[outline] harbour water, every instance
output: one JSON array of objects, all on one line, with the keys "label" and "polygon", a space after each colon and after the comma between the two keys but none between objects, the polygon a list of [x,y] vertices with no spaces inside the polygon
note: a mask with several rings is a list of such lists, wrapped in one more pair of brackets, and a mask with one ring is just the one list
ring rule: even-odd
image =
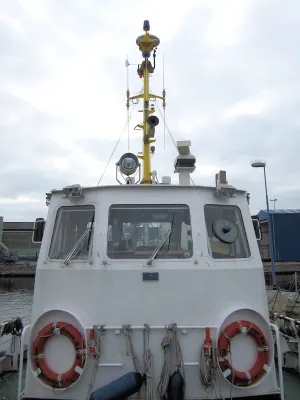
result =
[{"label": "harbour water", "polygon": [[20,278],[16,277],[12,278],[1,277],[0,282],[0,321],[2,322],[14,317],[18,316],[22,316],[24,325],[26,325],[30,323],[31,312],[33,296],[34,284],[34,278]]},{"label": "harbour water", "polygon": [[[23,316],[24,325],[30,324],[34,285],[34,278],[6,278],[0,277],[0,320],[1,322],[17,316]],[[17,373],[0,376],[0,399],[5,400],[16,400],[17,392]],[[298,400],[300,397],[300,377],[295,374],[284,371],[285,400]]]}]

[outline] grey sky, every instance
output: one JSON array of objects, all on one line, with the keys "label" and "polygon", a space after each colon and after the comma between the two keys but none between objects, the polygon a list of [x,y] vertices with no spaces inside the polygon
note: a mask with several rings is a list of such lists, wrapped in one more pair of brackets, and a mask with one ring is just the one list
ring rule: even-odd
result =
[{"label": "grey sky", "polygon": [[[256,0],[184,1],[174,6],[174,1],[152,1],[151,11],[146,1],[27,0],[13,1],[0,0],[0,126],[1,130],[0,153],[0,213],[6,221],[31,220],[46,215],[45,192],[68,184],[79,183],[85,186],[96,184],[126,121],[125,95],[126,89],[126,71],[124,63],[127,54],[131,63],[138,63],[141,59],[135,40],[142,32],[143,19],[150,19],[152,33],[158,35],[161,41],[157,54],[157,70],[151,81],[151,89],[159,95],[162,90],[162,58],[164,54],[167,98],[166,120],[175,140],[192,139],[192,153],[197,157],[197,169],[192,176],[196,184],[214,185],[214,174],[221,169],[226,169],[229,183],[251,192],[251,212],[255,213],[265,205],[262,171],[250,168],[251,159],[262,158],[268,161],[267,172],[270,198],[277,197],[277,208],[300,208],[298,153],[300,146],[299,130],[300,82],[299,1]],[[178,179],[173,173],[173,163],[176,152],[167,132],[165,151],[163,147],[163,125],[162,120],[157,131],[156,155],[152,159],[152,168],[158,170],[159,176],[170,175],[175,183]],[[101,183],[114,183],[114,164],[123,152],[127,151],[127,132],[126,130]],[[140,134],[133,129],[139,118],[136,107],[130,126],[130,150],[136,153],[142,150]],[[141,89],[142,82],[136,74],[136,66],[131,66],[129,80],[131,94]]]}]

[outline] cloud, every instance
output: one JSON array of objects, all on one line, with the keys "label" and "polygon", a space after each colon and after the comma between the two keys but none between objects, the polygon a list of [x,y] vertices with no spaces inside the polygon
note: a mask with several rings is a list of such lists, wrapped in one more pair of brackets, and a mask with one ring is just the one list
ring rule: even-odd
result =
[{"label": "cloud", "polygon": [[[127,129],[123,130],[127,117],[125,104],[127,84],[124,62],[127,54],[131,65],[142,60],[134,39],[142,32],[142,21],[149,18],[152,32],[160,37],[161,42],[157,52],[157,69],[151,80],[151,90],[158,94],[162,91],[162,58],[164,54],[167,97],[166,120],[175,140],[192,139],[192,153],[197,157],[197,169],[192,176],[196,184],[214,185],[214,174],[221,169],[227,170],[229,182],[251,192],[251,209],[253,213],[265,207],[262,171],[251,169],[250,162],[255,158],[267,159],[267,173],[270,197],[278,197],[276,206],[284,208],[299,208],[298,170],[299,128],[299,56],[300,52],[298,19],[300,4],[296,0],[287,2],[259,0],[198,1],[188,0],[175,6],[173,1],[153,1],[150,11],[146,1],[70,1],[22,0],[3,3],[0,14],[0,125],[1,132],[0,153],[0,212],[6,220],[30,220],[46,215],[45,192],[72,183],[80,183],[85,186],[97,183],[119,138],[121,138],[101,183],[114,183],[115,163],[127,149]],[[166,149],[164,150],[164,129],[161,114],[157,112],[161,122],[157,130],[156,154],[152,159],[152,167],[158,171],[159,176],[172,175],[173,182],[178,182],[178,177],[172,173],[176,151],[166,128]],[[130,126],[130,150],[136,153],[142,150],[141,137],[133,128],[140,122],[139,104],[133,110]],[[142,89],[142,81],[136,76],[136,65],[129,67],[129,90],[133,94]]]}]

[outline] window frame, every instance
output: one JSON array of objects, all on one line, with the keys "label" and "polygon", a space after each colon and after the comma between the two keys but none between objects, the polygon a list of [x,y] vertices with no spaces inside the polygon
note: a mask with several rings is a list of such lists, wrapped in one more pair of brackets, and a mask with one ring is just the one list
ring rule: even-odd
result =
[{"label": "window frame", "polygon": [[[59,214],[61,217],[61,211],[62,209],[66,209],[73,208],[78,210],[80,208],[86,208],[90,207],[93,208],[94,214],[94,220],[91,235],[89,252],[87,258],[83,259],[70,258],[69,263],[85,263],[89,262],[91,258],[93,253],[94,237],[95,230],[96,212],[96,208],[95,204],[91,203],[88,204],[65,205],[61,206],[56,210],[55,215],[54,224],[53,222],[51,237],[49,243],[49,247],[47,253],[47,259],[52,262],[61,262],[65,259],[67,255],[63,258],[52,258],[50,254],[53,241],[58,220]],[[72,248],[74,247],[75,243],[74,243]]]},{"label": "window frame", "polygon": [[[141,209],[145,210],[153,208],[157,208],[157,212],[163,211],[161,209],[169,210],[170,208],[181,207],[185,207],[188,213],[189,220],[190,224],[189,223],[191,234],[190,234],[192,245],[192,250],[185,250],[191,253],[190,257],[182,258],[176,258],[172,257],[166,258],[156,258],[155,260],[170,262],[171,261],[189,261],[193,258],[195,253],[194,246],[193,232],[192,228],[191,207],[187,204],[177,204],[168,203],[170,204],[162,203],[153,204],[145,203],[140,203],[136,204],[132,203],[114,203],[109,205],[108,209],[107,218],[107,230],[105,245],[106,248],[105,253],[106,256],[109,260],[121,262],[142,262],[147,260],[150,256],[150,249],[149,252],[149,257],[137,258],[138,257],[128,258],[118,258],[116,257],[112,259],[108,252],[108,238],[110,223],[110,212],[113,207],[120,207],[135,209],[141,208]],[[155,223],[154,221],[151,222]]]},{"label": "window frame", "polygon": [[[238,261],[245,261],[251,259],[252,257],[251,249],[249,240],[242,212],[239,206],[235,204],[221,204],[205,203],[203,209],[204,221],[205,225],[206,235],[208,254],[211,259],[215,261],[227,262]],[[205,208],[207,206],[221,208],[227,208],[229,207],[236,208],[238,211],[240,219],[240,225],[243,230],[243,233],[239,228],[239,236],[242,236],[242,239],[245,243],[245,254],[249,256],[241,257],[223,257],[225,258],[214,257],[213,254],[210,243],[210,237],[208,233],[208,227],[206,219]]]}]

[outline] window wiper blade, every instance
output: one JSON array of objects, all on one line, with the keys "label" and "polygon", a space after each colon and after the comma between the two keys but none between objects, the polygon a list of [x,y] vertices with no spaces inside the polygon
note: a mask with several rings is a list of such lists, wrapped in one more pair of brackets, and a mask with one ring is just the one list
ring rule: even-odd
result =
[{"label": "window wiper blade", "polygon": [[153,260],[156,256],[170,235],[172,231],[172,229],[170,229],[165,236],[161,241],[153,252],[149,259],[148,258],[147,265],[151,265]]},{"label": "window wiper blade", "polygon": [[63,262],[66,266],[67,265],[72,257],[79,246],[87,236],[90,240],[90,235],[93,227],[93,223],[92,221],[88,223],[88,227],[86,230],[78,240]]}]

